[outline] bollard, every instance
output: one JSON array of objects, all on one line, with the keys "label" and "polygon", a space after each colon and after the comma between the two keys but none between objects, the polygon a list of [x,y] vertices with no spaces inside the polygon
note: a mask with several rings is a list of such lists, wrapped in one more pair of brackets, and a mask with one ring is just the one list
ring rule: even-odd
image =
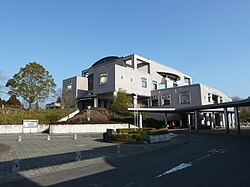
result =
[{"label": "bollard", "polygon": [[50,135],[47,136],[47,141],[50,141]]},{"label": "bollard", "polygon": [[17,141],[20,142],[21,140],[21,136],[19,136]]},{"label": "bollard", "polygon": [[77,150],[75,160],[78,161],[80,161],[82,157],[81,153],[82,152],[78,151]]},{"label": "bollard", "polygon": [[11,166],[11,172],[16,172],[20,170],[20,160],[18,159],[16,159],[12,161]]},{"label": "bollard", "polygon": [[144,149],[148,149],[148,141],[144,141],[143,144],[144,142]]},{"label": "bollard", "polygon": [[77,140],[77,134],[74,135],[74,140]]},{"label": "bollard", "polygon": [[121,146],[119,144],[117,147],[117,154],[120,154],[121,152]]}]

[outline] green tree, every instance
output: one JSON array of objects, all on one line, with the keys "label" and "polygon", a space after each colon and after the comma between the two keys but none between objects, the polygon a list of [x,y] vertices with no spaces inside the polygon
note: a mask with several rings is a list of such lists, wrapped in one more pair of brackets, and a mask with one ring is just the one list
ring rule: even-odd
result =
[{"label": "green tree", "polygon": [[124,115],[128,115],[132,112],[127,111],[126,109],[130,107],[132,107],[132,100],[130,95],[126,93],[126,91],[122,89],[119,89],[116,96],[115,95],[113,101],[112,106],[112,110],[118,114]]},{"label": "green tree", "polygon": [[10,90],[8,93],[11,95],[15,95],[19,97],[21,97],[26,101],[28,102],[29,108],[30,109],[32,109],[33,104],[37,102],[43,102],[49,97],[50,93],[55,93],[55,89],[56,85],[53,78],[51,77],[53,76],[48,73],[43,66],[35,62],[33,62],[28,64],[23,68],[21,68],[19,72],[14,75],[13,78],[8,80],[6,84],[6,85]]}]

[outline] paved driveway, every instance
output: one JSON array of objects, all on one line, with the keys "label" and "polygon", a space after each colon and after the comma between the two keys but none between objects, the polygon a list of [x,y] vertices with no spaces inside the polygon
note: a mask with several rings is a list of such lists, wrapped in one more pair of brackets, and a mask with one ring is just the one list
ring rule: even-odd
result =
[{"label": "paved driveway", "polygon": [[[169,142],[158,144],[122,144],[101,142],[102,134],[82,134],[78,135],[76,140],[74,140],[74,135],[50,135],[50,141],[47,140],[47,134],[36,134],[34,135],[30,134],[22,135],[1,135],[0,139],[0,143],[10,146],[10,151],[7,153],[2,153],[0,156],[0,184],[25,178],[30,178],[46,174],[87,166],[93,164],[97,164],[105,161],[106,158],[117,158],[140,153],[150,150],[158,149],[164,146],[174,144],[182,140],[178,139],[174,139]],[[13,160],[20,159],[19,163],[13,166]],[[18,170],[16,172],[11,171],[13,167]],[[17,141],[19,136],[21,136],[21,142]],[[79,152],[81,153],[79,158]],[[76,160],[80,158],[80,161]]]}]

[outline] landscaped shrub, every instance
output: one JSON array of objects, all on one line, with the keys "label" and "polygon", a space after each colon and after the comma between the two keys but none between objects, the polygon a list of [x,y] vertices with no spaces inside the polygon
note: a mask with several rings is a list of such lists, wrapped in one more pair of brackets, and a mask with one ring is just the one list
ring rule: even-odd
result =
[{"label": "landscaped shrub", "polygon": [[124,142],[131,142],[132,140],[132,135],[130,134],[112,134],[111,139],[113,140],[111,141]]},{"label": "landscaped shrub", "polygon": [[130,132],[134,132],[138,129],[134,128],[124,128],[122,129],[117,129],[116,132],[122,134],[126,134]]},{"label": "landscaped shrub", "polygon": [[111,139],[113,140],[111,141],[124,142],[138,142],[142,141],[145,137],[146,136],[141,136],[141,134],[131,133],[133,134],[112,134]]},{"label": "landscaped shrub", "polygon": [[162,128],[163,129],[151,130],[147,133],[150,135],[156,135],[167,134],[168,133],[168,129]]},{"label": "landscaped shrub", "polygon": [[139,131],[143,131],[147,132],[151,130],[155,130],[155,128],[143,127],[145,128],[129,128],[117,129],[116,132],[119,133],[124,134],[131,133],[135,133],[133,132],[137,133]]}]

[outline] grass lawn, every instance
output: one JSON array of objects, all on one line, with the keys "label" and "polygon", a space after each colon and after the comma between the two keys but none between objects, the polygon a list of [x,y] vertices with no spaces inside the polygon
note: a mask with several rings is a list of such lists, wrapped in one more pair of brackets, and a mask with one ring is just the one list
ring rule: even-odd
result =
[{"label": "grass lawn", "polygon": [[58,120],[72,112],[76,110],[77,109],[45,109],[35,110],[31,111],[27,110],[12,108],[7,108],[7,107],[3,109],[0,109],[0,125],[9,124],[22,124],[24,119],[37,119],[39,120],[39,124],[47,124],[52,123]]}]

